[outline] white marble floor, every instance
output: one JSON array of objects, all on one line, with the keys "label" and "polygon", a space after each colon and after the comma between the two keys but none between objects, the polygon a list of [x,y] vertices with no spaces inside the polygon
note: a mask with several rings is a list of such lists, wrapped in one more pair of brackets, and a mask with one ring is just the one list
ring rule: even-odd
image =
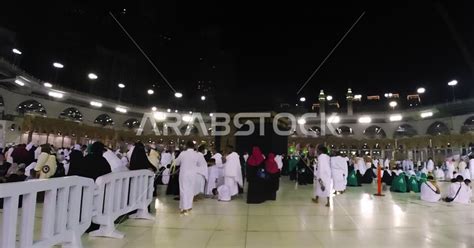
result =
[{"label": "white marble floor", "polygon": [[[282,178],[281,187],[276,201],[255,205],[247,205],[243,195],[230,202],[220,202],[210,199],[205,199],[195,202],[192,212],[189,216],[179,216],[178,211],[178,203],[170,196],[160,195],[153,205],[153,214],[157,216],[155,221],[135,220],[128,220],[117,227],[127,235],[124,239],[94,238],[83,235],[83,247],[99,248],[106,247],[120,248],[175,247],[197,248],[202,247],[340,247],[372,247],[376,248],[385,247],[409,248],[414,247],[474,247],[474,204],[464,205],[440,202],[435,204],[420,201],[417,193],[395,193],[385,192],[386,197],[374,197],[375,185],[367,185],[356,188],[349,188],[346,193],[331,198],[332,207],[328,208],[322,203],[316,204],[311,201],[312,185],[295,187],[287,178]],[[163,185],[160,191],[164,191]]]}]

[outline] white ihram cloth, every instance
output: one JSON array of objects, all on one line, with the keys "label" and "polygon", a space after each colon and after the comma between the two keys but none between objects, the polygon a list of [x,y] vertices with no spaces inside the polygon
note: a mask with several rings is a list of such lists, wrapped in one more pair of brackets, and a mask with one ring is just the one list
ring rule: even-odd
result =
[{"label": "white ihram cloth", "polygon": [[330,161],[331,169],[331,174],[334,186],[334,190],[339,191],[344,191],[346,188],[347,183],[348,167],[346,162],[344,158],[340,156],[334,156],[336,157],[331,157]]},{"label": "white ihram cloth", "polygon": [[276,155],[274,159],[277,165],[279,170],[281,171],[283,166],[283,157],[280,155]]},{"label": "white ihram cloth", "polygon": [[218,174],[217,182],[217,186],[223,185],[224,183],[224,166],[222,160],[222,155],[219,153],[217,153],[213,155],[212,158],[215,159],[215,162]]},{"label": "white ihram cloth", "polygon": [[471,180],[474,180],[474,158],[472,159],[470,159],[469,162],[469,166],[470,176]]},{"label": "white ihram cloth", "polygon": [[173,160],[172,154],[168,152],[162,152],[161,156],[161,160],[160,162],[161,166],[166,166],[172,163],[172,158]]},{"label": "white ihram cloth", "polygon": [[356,162],[355,167],[356,165],[356,170],[359,170],[360,174],[363,175],[364,175],[367,169],[366,165],[365,164],[364,159],[360,157],[358,157],[357,159],[356,157]]},{"label": "white ihram cloth", "polygon": [[107,151],[103,153],[103,157],[106,159],[110,166],[112,172],[127,171],[128,171],[128,168],[123,166],[123,162],[122,161],[114,152],[109,149],[107,149]]},{"label": "white ihram cloth", "polygon": [[429,181],[423,182],[420,188],[420,199],[424,201],[431,202],[437,202],[440,200],[441,196],[441,194],[440,193],[436,193],[436,187]]},{"label": "white ihram cloth", "polygon": [[189,148],[179,154],[175,161],[176,165],[180,165],[179,178],[180,199],[179,208],[182,210],[188,210],[192,208],[194,193],[195,181],[197,170],[198,163],[199,159],[198,155],[193,149]]},{"label": "white ihram cloth", "polygon": [[[463,182],[456,182],[451,184],[449,187],[447,197],[454,198],[453,202],[461,203],[464,204],[468,204],[472,195],[472,190]],[[456,192],[457,194],[457,196],[456,197]],[[458,192],[459,189],[459,194]]]},{"label": "white ihram cloth", "polygon": [[[316,167],[314,171],[315,182],[314,183],[314,191],[315,189],[314,195],[320,197],[329,197],[331,193],[331,175],[330,158],[328,155],[324,154],[319,154],[318,159]],[[321,185],[322,187],[320,180],[325,187],[324,192],[321,187]]]},{"label": "white ihram cloth", "polygon": [[454,162],[450,161],[448,161],[447,165],[447,169],[445,178],[448,180],[452,179],[454,177],[454,173],[455,167]]},{"label": "white ihram cloth", "polygon": [[231,200],[231,196],[230,191],[228,186],[224,184],[224,185],[219,186],[217,190],[218,192],[218,200],[221,201],[229,201]]},{"label": "white ihram cloth", "polygon": [[426,169],[430,172],[433,172],[434,168],[435,170],[434,165],[434,161],[431,159],[429,159],[427,163]]},{"label": "white ihram cloth", "polygon": [[437,167],[434,171],[434,175],[437,180],[444,180],[445,178],[445,174],[442,169],[438,168]]},{"label": "white ihram cloth", "polygon": [[217,166],[215,165],[208,167],[208,182],[206,190],[206,195],[210,195],[214,194],[212,192],[213,189],[217,188],[217,181],[219,177],[219,170]]},{"label": "white ihram cloth", "polygon": [[163,170],[162,175],[162,182],[165,186],[166,185],[169,183],[170,179],[170,170],[169,168],[165,168],[167,169]]},{"label": "white ihram cloth", "polygon": [[243,182],[241,168],[240,160],[239,156],[236,152],[232,152],[232,153],[226,156],[226,161],[224,165],[224,183],[229,189],[231,197],[238,194],[238,186],[239,184],[242,188]]},{"label": "white ihram cloth", "polygon": [[7,150],[5,157],[6,157],[6,161],[11,164],[13,164],[13,157],[12,159],[11,155],[14,149],[15,148],[11,147]]},{"label": "white ihram cloth", "polygon": [[206,182],[208,179],[208,173],[207,162],[206,162],[203,154],[199,152],[197,152],[198,160],[197,166],[196,173],[195,190],[194,188],[195,195],[202,194],[200,193],[204,194],[205,192]]}]

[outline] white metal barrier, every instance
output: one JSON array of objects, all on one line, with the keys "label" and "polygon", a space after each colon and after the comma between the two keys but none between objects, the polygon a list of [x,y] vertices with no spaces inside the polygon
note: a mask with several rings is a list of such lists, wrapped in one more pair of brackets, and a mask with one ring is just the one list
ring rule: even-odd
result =
[{"label": "white metal barrier", "polygon": [[124,234],[116,230],[114,222],[119,216],[126,214],[134,210],[138,212],[128,217],[132,218],[136,218],[153,220],[154,218],[148,211],[148,207],[152,201],[154,184],[154,173],[148,170],[137,170],[135,171],[114,172],[100,177],[95,180],[98,188],[94,197],[94,205],[93,222],[100,225],[99,229],[88,234],[91,236],[101,236],[117,238],[123,238]]},{"label": "white metal barrier", "polygon": [[[74,176],[68,177],[12,183],[0,184],[0,196],[3,200],[3,207],[2,224],[0,227],[0,248],[25,247],[50,247],[57,244],[61,244],[65,247],[82,247],[81,236],[87,229],[91,223],[92,213],[92,207],[95,185],[93,180],[86,178]],[[39,192],[44,192],[44,200],[41,217],[41,230],[39,239],[35,240],[35,213],[37,209],[37,196]],[[21,198],[21,210],[19,212],[19,204]],[[19,242],[16,241],[18,236]]]}]

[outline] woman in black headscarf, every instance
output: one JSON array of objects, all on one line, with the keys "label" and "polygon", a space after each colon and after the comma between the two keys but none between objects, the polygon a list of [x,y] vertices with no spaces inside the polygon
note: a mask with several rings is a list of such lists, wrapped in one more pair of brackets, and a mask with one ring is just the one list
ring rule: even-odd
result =
[{"label": "woman in black headscarf", "polygon": [[148,169],[154,171],[158,169],[150,163],[147,156],[144,144],[140,142],[136,142],[130,159],[129,168],[131,170],[135,170]]},{"label": "woman in black headscarf", "polygon": [[108,162],[103,156],[103,154],[106,150],[104,144],[100,142],[96,142],[92,144],[92,145],[89,153],[84,157],[82,165],[74,170],[70,175],[76,175],[86,177],[95,180],[99,177],[103,175],[107,174],[111,172],[111,168]]},{"label": "woman in black headscarf", "polygon": [[69,155],[69,167],[68,176],[74,175],[78,175],[81,169],[81,166],[84,166],[83,159],[84,161],[84,157],[82,151],[75,149],[73,149]]}]

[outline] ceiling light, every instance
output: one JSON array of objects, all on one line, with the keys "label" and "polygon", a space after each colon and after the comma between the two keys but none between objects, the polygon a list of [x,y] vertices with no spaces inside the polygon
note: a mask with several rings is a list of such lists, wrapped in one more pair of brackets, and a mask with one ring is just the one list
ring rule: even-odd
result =
[{"label": "ceiling light", "polygon": [[89,79],[94,80],[98,79],[98,76],[97,75],[93,73],[89,73],[88,76]]},{"label": "ceiling light", "polygon": [[21,86],[23,86],[26,84],[21,80],[17,79],[16,78],[14,82],[18,85]]},{"label": "ceiling light", "polygon": [[355,96],[354,94],[354,99],[361,100],[362,96],[363,95],[357,94]]},{"label": "ceiling light", "polygon": [[118,87],[122,89],[125,88],[125,84],[121,83],[120,84],[119,82]]},{"label": "ceiling light", "polygon": [[395,101],[391,101],[390,103],[389,101],[389,106],[393,108],[394,108],[399,104]]},{"label": "ceiling light", "polygon": [[177,98],[180,98],[184,95],[182,93],[178,92],[177,92],[173,95]]},{"label": "ceiling light", "polygon": [[302,125],[306,124],[306,120],[303,118],[299,118],[297,121],[298,124]]},{"label": "ceiling light", "polygon": [[326,97],[327,101],[332,101],[333,99],[334,98],[330,95],[329,95]]},{"label": "ceiling light", "polygon": [[421,87],[417,89],[417,93],[420,94],[421,94],[425,93],[426,89],[422,87]]},{"label": "ceiling light", "polygon": [[127,109],[126,109],[122,107],[118,106],[114,109],[118,112],[123,113],[127,113]]},{"label": "ceiling light", "polygon": [[63,98],[64,94],[63,96],[63,93],[58,92],[54,91],[50,91],[49,93],[48,91],[48,95],[55,98]]},{"label": "ceiling light", "polygon": [[159,121],[163,121],[166,120],[166,116],[167,117],[165,113],[163,112],[158,112],[154,113],[154,118]]},{"label": "ceiling light", "polygon": [[420,115],[421,118],[425,118],[433,116],[433,112],[432,111],[428,111],[426,112],[422,112]]},{"label": "ceiling light", "polygon": [[328,119],[328,123],[339,123],[340,121],[340,117],[338,116],[330,116]]},{"label": "ceiling light", "polygon": [[23,53],[21,51],[15,48],[14,49],[13,47],[12,52],[16,54],[20,55]]},{"label": "ceiling light", "polygon": [[448,86],[455,86],[459,83],[458,82],[457,80],[453,80],[449,82],[448,81]]},{"label": "ceiling light", "polygon": [[201,96],[201,100],[204,101],[206,100],[206,96],[202,95],[204,96]]},{"label": "ceiling light", "polygon": [[170,113],[171,111],[171,109],[167,109],[167,112]]},{"label": "ceiling light", "polygon": [[358,121],[360,123],[371,123],[372,120],[371,117],[367,116],[363,116],[359,118]]},{"label": "ceiling light", "polygon": [[56,62],[54,62],[53,65],[53,67],[61,69],[62,68],[64,68],[64,65],[60,63]]},{"label": "ceiling light", "polygon": [[102,103],[94,101],[91,101],[90,104],[91,106],[98,107],[102,107]]},{"label": "ceiling light", "polygon": [[301,97],[299,100],[301,101],[299,102],[305,102],[306,100],[306,98],[305,97]]},{"label": "ceiling light", "polygon": [[148,95],[150,95],[154,94],[154,91],[152,89],[148,89],[147,92]]},{"label": "ceiling light", "polygon": [[186,122],[191,122],[192,121],[192,117],[189,115],[183,115],[182,120]]},{"label": "ceiling light", "polygon": [[151,111],[157,111],[157,108],[155,107],[150,108],[153,110]]},{"label": "ceiling light", "polygon": [[42,85],[44,85],[44,87],[51,88],[54,86],[50,83],[46,82]]},{"label": "ceiling light", "polygon": [[393,114],[395,115],[390,115],[389,120],[392,121],[401,121],[403,118],[401,114]]}]

